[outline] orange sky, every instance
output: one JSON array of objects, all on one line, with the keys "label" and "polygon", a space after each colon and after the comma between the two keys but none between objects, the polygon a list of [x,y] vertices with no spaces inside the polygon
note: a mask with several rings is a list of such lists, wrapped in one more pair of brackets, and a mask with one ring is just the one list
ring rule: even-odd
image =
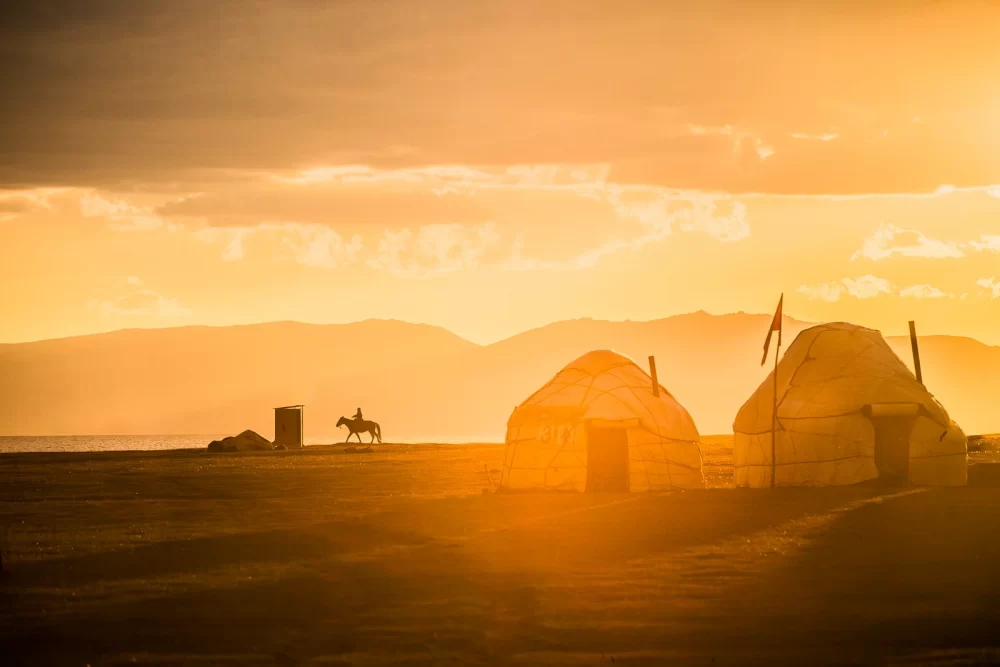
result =
[{"label": "orange sky", "polygon": [[622,2],[461,2],[219,3],[51,3],[14,11],[0,31],[0,81],[11,94],[0,119],[0,343],[134,327],[240,323],[284,319],[334,323],[379,317],[439,324],[480,343],[564,318],[650,319],[692,310],[769,312],[783,290],[787,313],[805,320],[849,320],[899,334],[913,318],[922,332],[966,335],[1000,345],[1000,48],[1000,5],[988,2],[686,3]]}]

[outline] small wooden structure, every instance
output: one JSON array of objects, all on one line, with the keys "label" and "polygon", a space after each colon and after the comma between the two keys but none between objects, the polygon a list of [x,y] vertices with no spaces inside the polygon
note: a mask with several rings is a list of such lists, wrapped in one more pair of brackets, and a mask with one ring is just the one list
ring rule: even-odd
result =
[{"label": "small wooden structure", "polygon": [[293,405],[274,408],[275,414],[274,439],[273,443],[275,447],[282,445],[290,449],[295,448],[300,448],[304,446],[304,424],[303,419],[304,405]]}]

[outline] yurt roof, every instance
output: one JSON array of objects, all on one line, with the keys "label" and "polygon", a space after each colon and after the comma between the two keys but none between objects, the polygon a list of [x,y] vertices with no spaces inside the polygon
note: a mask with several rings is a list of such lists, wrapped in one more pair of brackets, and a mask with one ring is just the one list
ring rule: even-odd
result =
[{"label": "yurt roof", "polygon": [[670,432],[681,439],[698,440],[697,430],[689,414],[663,386],[659,384],[659,397],[652,394],[652,379],[638,364],[626,356],[611,350],[604,349],[588,352],[566,365],[548,382],[530,396],[514,410],[508,424],[545,417],[562,420],[595,419],[641,422],[649,431],[665,434]]},{"label": "yurt roof", "polygon": [[[886,403],[919,404],[932,419],[946,426],[950,423],[947,413],[892,350],[878,331],[845,322],[836,322],[818,325],[802,331],[787,349],[778,365],[778,420],[834,418],[859,411],[868,405]],[[743,433],[770,431],[774,381],[773,370],[741,408],[734,423],[734,430]]]}]

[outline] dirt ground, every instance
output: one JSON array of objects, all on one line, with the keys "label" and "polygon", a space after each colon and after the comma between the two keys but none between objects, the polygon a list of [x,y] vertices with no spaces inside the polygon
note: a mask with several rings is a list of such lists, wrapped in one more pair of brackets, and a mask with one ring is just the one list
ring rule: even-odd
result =
[{"label": "dirt ground", "polygon": [[219,454],[193,451],[0,455],[0,536],[7,576],[0,581],[0,665],[62,665],[473,665],[1000,664],[1000,453],[988,446],[974,454],[969,487],[944,489],[887,488],[874,485],[820,489],[731,489],[731,444],[726,437],[706,441],[706,490],[655,494],[484,494],[488,469],[500,468],[502,446],[376,446],[375,454],[343,454],[340,447],[312,447],[302,452]]}]

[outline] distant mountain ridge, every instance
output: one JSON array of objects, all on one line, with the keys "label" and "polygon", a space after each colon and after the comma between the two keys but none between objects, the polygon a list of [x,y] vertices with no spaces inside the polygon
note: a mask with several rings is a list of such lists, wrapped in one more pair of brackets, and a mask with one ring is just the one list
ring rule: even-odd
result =
[{"label": "distant mountain ridge", "polygon": [[[273,431],[273,406],[304,403],[307,435],[337,437],[336,420],[362,406],[367,417],[381,422],[387,440],[501,440],[510,410],[570,361],[592,349],[608,348],[630,356],[645,368],[647,355],[656,355],[659,379],[688,409],[703,434],[728,433],[737,410],[767,374],[772,362],[760,367],[763,340],[771,315],[739,313],[719,316],[699,312],[643,322],[581,319],[556,322],[489,345],[477,345],[441,327],[383,319],[331,326],[285,322],[233,326],[132,330],[0,346],[0,435],[237,433],[249,427],[269,437]],[[1000,420],[992,405],[1000,390],[1000,348],[958,336],[928,336],[919,338],[924,382],[968,433],[999,431]],[[808,323],[788,317],[783,319],[785,348]],[[910,365],[910,346],[908,337],[886,337],[897,354]]]}]

